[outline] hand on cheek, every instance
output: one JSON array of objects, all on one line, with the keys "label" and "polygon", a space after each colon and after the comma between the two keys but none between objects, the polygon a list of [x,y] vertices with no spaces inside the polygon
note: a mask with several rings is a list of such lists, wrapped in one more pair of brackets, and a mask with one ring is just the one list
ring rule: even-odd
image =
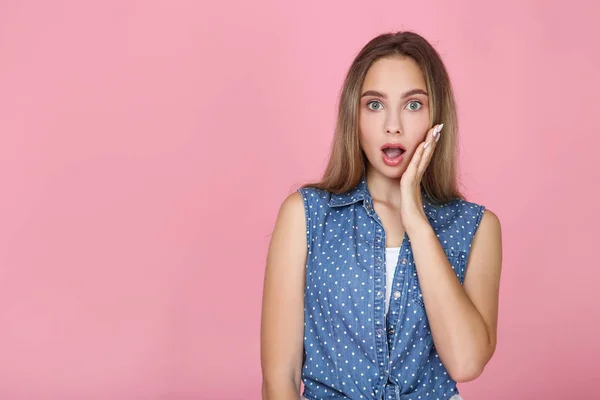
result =
[{"label": "hand on cheek", "polygon": [[420,223],[424,221],[428,221],[424,213],[421,196],[421,179],[431,159],[434,150],[438,141],[440,140],[443,124],[437,125],[430,129],[426,136],[425,141],[420,144],[415,151],[411,160],[406,170],[403,174],[400,182],[402,195],[401,206],[401,216],[403,224],[408,232]]}]

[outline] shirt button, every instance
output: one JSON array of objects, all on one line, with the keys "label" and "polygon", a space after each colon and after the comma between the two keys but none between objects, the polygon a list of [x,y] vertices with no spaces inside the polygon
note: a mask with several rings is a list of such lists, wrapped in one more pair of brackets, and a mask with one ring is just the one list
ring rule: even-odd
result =
[{"label": "shirt button", "polygon": [[378,329],[376,332],[378,336],[381,336],[383,334],[383,330],[382,329]]},{"label": "shirt button", "polygon": [[390,328],[389,331],[389,335],[393,335],[395,332],[393,328]]},{"label": "shirt button", "polygon": [[395,291],[397,292],[394,292],[394,299],[399,299],[401,297],[401,293],[399,291]]},{"label": "shirt button", "polygon": [[407,260],[406,258],[403,258],[401,261],[403,265],[406,264]]},{"label": "shirt button", "polygon": [[383,297],[383,293],[380,291],[378,292],[377,293],[377,298],[379,298]]}]

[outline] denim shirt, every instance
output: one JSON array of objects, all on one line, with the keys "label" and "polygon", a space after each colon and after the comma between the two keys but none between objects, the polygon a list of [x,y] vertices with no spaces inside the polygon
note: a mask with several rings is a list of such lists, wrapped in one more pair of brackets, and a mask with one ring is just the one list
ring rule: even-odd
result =
[{"label": "denim shirt", "polygon": [[[456,384],[447,372],[436,351],[427,317],[408,235],[404,234],[393,282],[386,282],[385,260],[386,236],[383,226],[373,207],[364,173],[359,183],[347,193],[337,194],[314,188],[298,188],[303,199],[307,226],[306,236],[308,251],[304,300],[304,348],[302,374],[304,386],[303,396],[310,400],[336,399],[445,400],[459,393]],[[433,204],[422,190],[424,210],[459,281],[463,285],[466,265],[473,237],[482,217],[485,207],[459,199],[440,205]],[[391,283],[392,291],[388,314],[385,313],[385,289]]]}]

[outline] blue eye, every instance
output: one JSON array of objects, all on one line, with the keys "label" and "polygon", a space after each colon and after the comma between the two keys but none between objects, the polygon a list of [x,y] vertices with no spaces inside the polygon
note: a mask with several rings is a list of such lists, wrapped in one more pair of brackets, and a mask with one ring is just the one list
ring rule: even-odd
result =
[{"label": "blue eye", "polygon": [[[369,110],[377,111],[381,109],[382,105],[379,101],[375,100],[374,100],[367,102],[367,108],[371,109]],[[372,108],[371,105],[372,104],[378,104],[380,107],[376,109]]]},{"label": "blue eye", "polygon": [[[416,111],[422,107],[422,104],[418,101],[412,101],[408,103],[408,106],[411,111]],[[411,105],[416,105],[414,104],[418,105],[418,108],[411,107]]]}]

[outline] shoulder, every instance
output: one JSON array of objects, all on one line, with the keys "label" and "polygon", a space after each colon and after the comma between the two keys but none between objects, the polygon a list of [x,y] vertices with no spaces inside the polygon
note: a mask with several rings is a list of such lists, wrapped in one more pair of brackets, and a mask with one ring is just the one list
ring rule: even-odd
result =
[{"label": "shoulder", "polygon": [[461,233],[457,236],[463,239],[461,242],[464,250],[469,254],[471,247],[471,242],[476,242],[489,239],[498,242],[500,235],[500,221],[498,216],[484,205],[463,199],[455,199],[437,207],[432,224],[441,235],[446,235],[445,240],[451,240],[453,233]]},{"label": "shoulder", "polygon": [[321,189],[310,187],[302,187],[298,189],[297,188],[297,192],[301,194],[301,197],[305,200],[316,202],[323,202],[328,203],[331,197],[331,192]]},{"label": "shoulder", "polygon": [[480,221],[478,230],[479,236],[485,236],[491,239],[495,240],[499,240],[501,235],[501,225],[499,217],[491,210],[486,208],[484,211]]},{"label": "shoulder", "polygon": [[458,199],[454,201],[455,203],[455,211],[463,215],[474,218],[476,223],[481,230],[482,225],[485,229],[500,230],[500,220],[496,213],[495,213],[486,206],[482,204],[477,203],[461,199]]},{"label": "shoulder", "polygon": [[488,208],[486,208],[484,214],[483,213],[481,224],[484,224],[484,220],[486,225],[489,225],[493,227],[500,228],[500,220],[496,213],[495,213],[491,210]]},{"label": "shoulder", "polygon": [[451,201],[443,205],[444,207],[464,212],[467,210],[481,211],[482,209],[486,209],[485,205],[474,202],[464,199],[458,198]]},{"label": "shoulder", "polygon": [[450,201],[442,205],[438,206],[437,215],[441,220],[463,222],[469,225],[478,226],[481,221],[483,216],[488,208],[484,205],[458,198]]},{"label": "shoulder", "polygon": [[476,253],[484,254],[488,257],[501,259],[502,247],[502,236],[500,220],[496,213],[489,209],[482,206],[481,211],[476,224],[473,228],[474,232],[472,248]]},{"label": "shoulder", "polygon": [[295,191],[287,196],[283,201],[280,206],[278,214],[278,219],[288,224],[293,223],[297,223],[301,222],[300,220],[304,221],[304,217],[305,213],[303,195],[299,191]]},{"label": "shoulder", "polygon": [[309,187],[307,188],[300,188],[295,192],[300,194],[300,201],[304,204],[307,218],[310,214],[314,215],[316,213],[324,213],[329,208],[329,204],[332,194],[328,191],[321,189]]},{"label": "shoulder", "polygon": [[289,255],[294,254],[302,255],[300,250],[306,248],[305,239],[305,234],[307,223],[305,218],[305,214],[302,197],[299,192],[293,192],[284,199],[279,208],[272,233],[271,242],[269,252],[275,254],[278,258],[281,252],[285,253]]},{"label": "shoulder", "polygon": [[304,225],[307,220],[309,220],[317,214],[323,213],[327,208],[330,196],[329,192],[320,189],[310,188],[299,188],[286,197],[281,204],[278,215],[278,220],[282,220],[287,225]]}]

